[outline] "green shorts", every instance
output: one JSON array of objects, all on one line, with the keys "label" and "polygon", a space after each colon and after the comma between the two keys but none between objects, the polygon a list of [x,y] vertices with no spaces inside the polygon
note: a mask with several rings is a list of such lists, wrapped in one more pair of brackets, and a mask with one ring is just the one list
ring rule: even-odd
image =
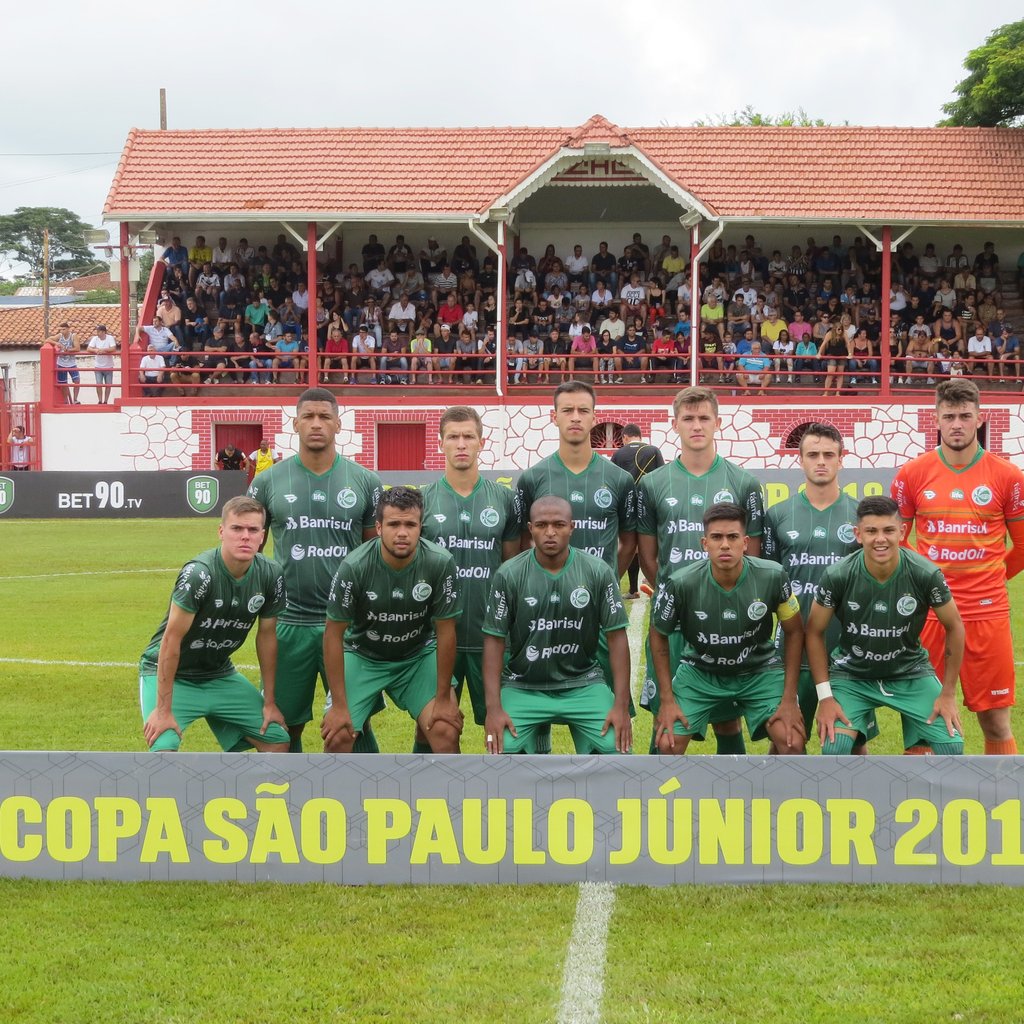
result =
[{"label": "green shorts", "polygon": [[[275,691],[275,700],[288,726],[302,725],[311,720],[317,679],[319,678],[326,693],[327,687],[323,653],[323,638],[325,629],[323,625],[298,625],[277,621],[278,656]],[[371,715],[383,710],[384,702],[381,698],[370,711]]]},{"label": "green shorts", "polygon": [[677,722],[674,729],[677,735],[692,736],[705,733],[709,723],[734,719],[743,715],[752,740],[764,739],[767,735],[765,724],[777,709],[784,691],[784,672],[780,667],[733,675],[712,674],[683,662],[677,670],[672,683],[673,695],[689,722],[688,729]]},{"label": "green shorts", "polygon": [[[645,641],[645,676],[640,698],[640,705],[656,717],[660,704],[649,637]],[[679,665],[684,645],[682,635],[678,630],[667,636],[669,651],[669,661],[670,671],[674,672],[673,667]],[[658,753],[654,733],[652,733],[650,754]],[[704,731],[691,734],[691,738],[701,741],[705,740]],[[725,721],[731,721],[736,715],[730,715]]]},{"label": "green shorts", "polygon": [[[610,692],[614,695],[614,678],[611,670],[610,657],[606,633],[603,631],[599,633],[596,659],[601,669]],[[636,711],[631,692],[632,688],[630,679],[629,713],[631,718],[635,717]],[[631,664],[630,668],[631,674],[634,668]]]},{"label": "green shorts", "polygon": [[[354,730],[360,732],[381,701],[381,694],[386,692],[396,705],[416,720],[437,693],[436,648],[432,646],[412,657],[401,661],[380,662],[369,659],[355,652],[346,650],[344,654],[345,688],[349,711]],[[331,697],[328,693],[326,708],[331,707]]]},{"label": "green shorts", "polygon": [[505,730],[503,746],[506,753],[536,753],[536,738],[540,726],[555,724],[568,725],[577,754],[616,754],[614,729],[609,728],[605,735],[600,735],[607,717],[613,706],[613,695],[608,687],[599,683],[589,685],[554,691],[532,690],[503,686],[501,690],[502,707],[514,723],[519,736],[513,737],[508,729]]},{"label": "green shorts", "polygon": [[[202,682],[174,679],[172,694],[172,713],[183,733],[196,719],[205,718],[222,750],[229,752],[248,749],[253,746],[250,737],[273,743],[289,743],[289,736],[286,730],[275,722],[268,725],[266,732],[261,735],[263,720],[263,700],[259,690],[244,676],[237,672],[231,675]],[[157,706],[157,675],[140,673],[139,682],[142,717],[144,722]],[[159,735],[150,749],[154,752],[178,751],[181,739],[173,729]]]},{"label": "green shorts", "polygon": [[933,674],[913,678],[861,680],[833,676],[831,680],[833,695],[841,706],[852,726],[860,735],[866,735],[878,707],[887,707],[901,713],[905,747],[918,745],[947,744],[963,739],[958,731],[951,737],[942,718],[938,718],[930,725],[926,724],[935,702],[941,692],[941,684]]},{"label": "green shorts", "polygon": [[[818,701],[816,689],[810,671],[807,667],[802,667],[798,679],[798,700],[808,737],[816,735],[815,717]],[[879,733],[876,717],[872,713],[870,720],[866,722],[865,738],[869,741],[877,737]]]},{"label": "green shorts", "polygon": [[477,725],[483,725],[486,717],[482,670],[482,650],[457,650],[454,671],[454,678],[457,694],[460,702],[464,686],[468,688],[474,719]]}]

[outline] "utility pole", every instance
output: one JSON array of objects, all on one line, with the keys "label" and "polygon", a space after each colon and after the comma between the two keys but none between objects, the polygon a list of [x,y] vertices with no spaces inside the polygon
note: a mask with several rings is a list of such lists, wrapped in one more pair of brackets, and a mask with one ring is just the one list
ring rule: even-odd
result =
[{"label": "utility pole", "polygon": [[43,228],[43,253],[42,286],[43,326],[43,338],[48,338],[50,334],[49,319],[49,234],[48,227]]},{"label": "utility pole", "polygon": [[159,118],[160,130],[167,130],[166,88],[160,88],[159,93]]}]

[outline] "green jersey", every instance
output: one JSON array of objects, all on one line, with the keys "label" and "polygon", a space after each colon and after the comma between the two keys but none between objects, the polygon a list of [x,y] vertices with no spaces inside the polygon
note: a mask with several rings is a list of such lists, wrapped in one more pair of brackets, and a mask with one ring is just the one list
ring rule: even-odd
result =
[{"label": "green jersey", "polygon": [[516,492],[481,476],[470,495],[463,497],[443,477],[423,488],[424,506],[422,536],[448,550],[454,558],[463,614],[458,623],[458,649],[463,650],[480,650],[482,646],[481,628],[493,574],[502,563],[502,545],[506,542],[518,542],[522,529]]},{"label": "green jersey", "polygon": [[832,675],[836,677],[896,680],[934,674],[927,651],[918,640],[929,609],[939,607],[951,601],[952,595],[940,568],[916,552],[900,548],[900,562],[895,572],[883,583],[867,572],[863,551],[852,554],[824,571],[815,600],[824,607],[832,609],[841,626],[840,640],[830,655]]},{"label": "green jersey", "polygon": [[572,506],[574,527],[570,545],[600,558],[617,573],[618,567],[618,535],[636,531],[635,487],[632,477],[625,471],[595,452],[586,468],[578,474],[570,471],[557,453],[545,458],[525,471],[518,479],[517,489],[524,525],[528,522],[531,506],[537,498],[553,495],[568,500]]},{"label": "green jersey", "polygon": [[392,568],[383,560],[379,538],[360,547],[340,564],[331,585],[327,606],[327,619],[349,624],[344,640],[345,648],[373,661],[390,662],[408,659],[435,643],[434,620],[456,618],[461,614],[454,560],[448,552],[429,541],[420,539],[412,561],[400,571]]},{"label": "green jersey", "polygon": [[700,476],[689,473],[678,458],[643,477],[637,488],[638,532],[658,538],[658,583],[662,582],[671,574],[688,562],[706,560],[706,555],[700,543],[704,533],[703,515],[712,505],[722,502],[732,502],[743,508],[747,516],[746,533],[753,538],[762,536],[764,511],[761,485],[750,473],[717,455],[709,470]]},{"label": "green jersey", "polygon": [[713,577],[711,564],[708,560],[678,569],[659,586],[651,616],[651,627],[666,636],[678,629],[683,637],[682,661],[705,671],[729,676],[761,671],[769,666],[778,667],[781,662],[774,643],[775,621],[773,617],[786,618],[799,612],[786,572],[778,563],[745,555],[741,573],[732,590],[725,590]]},{"label": "green jersey", "polygon": [[[854,533],[857,502],[843,492],[831,506],[821,510],[814,507],[802,491],[792,497],[769,508],[765,513],[762,543],[762,556],[777,562],[787,570],[794,595],[798,598],[803,617],[806,622],[819,583],[826,568],[859,549]],[[829,649],[839,641],[839,624],[833,619],[825,636]]]},{"label": "green jersey", "polygon": [[[259,554],[244,575],[237,580],[225,566],[218,547],[202,553],[185,564],[179,572],[170,600],[184,611],[194,615],[193,622],[182,639],[179,662],[175,677],[194,682],[223,678],[236,672],[230,656],[243,644],[257,618],[276,618],[285,607],[285,581],[280,566]],[[143,653],[140,667],[143,674],[154,674],[157,669],[159,649],[169,620],[169,610]]]},{"label": "green jersey", "polygon": [[521,689],[557,691],[595,683],[605,685],[605,675],[597,659],[599,634],[626,628],[628,623],[616,574],[599,557],[570,548],[566,564],[555,574],[540,567],[534,550],[523,552],[502,565],[494,576],[482,632],[507,639],[502,685]]},{"label": "green jersey", "polygon": [[275,559],[283,565],[286,581],[287,605],[281,616],[281,622],[298,625],[322,625],[332,579],[342,559],[363,543],[364,530],[373,528],[376,506],[383,489],[378,475],[338,455],[329,471],[318,475],[308,470],[296,455],[255,476],[247,493],[266,508],[267,523],[273,534]]}]

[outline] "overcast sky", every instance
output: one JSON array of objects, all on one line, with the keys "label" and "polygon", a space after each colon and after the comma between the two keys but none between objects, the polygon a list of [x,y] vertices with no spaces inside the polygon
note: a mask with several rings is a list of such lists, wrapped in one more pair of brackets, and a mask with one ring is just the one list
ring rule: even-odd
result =
[{"label": "overcast sky", "polygon": [[169,128],[372,126],[578,125],[596,112],[623,126],[684,125],[747,106],[772,115],[802,107],[814,118],[860,125],[934,125],[963,74],[962,58],[995,28],[1021,17],[1020,0],[995,0],[948,15],[932,0],[866,0],[828,7],[809,0],[784,0],[772,5],[698,3],[693,0],[651,0],[643,5],[595,0],[585,5],[520,0],[510,4],[393,2],[381,4],[311,0],[183,5],[111,0],[97,6],[52,2],[8,5],[3,15],[6,97],[0,145],[0,214],[22,206],[65,206],[97,226],[120,151],[131,127],[158,128],[158,88],[167,88]]}]

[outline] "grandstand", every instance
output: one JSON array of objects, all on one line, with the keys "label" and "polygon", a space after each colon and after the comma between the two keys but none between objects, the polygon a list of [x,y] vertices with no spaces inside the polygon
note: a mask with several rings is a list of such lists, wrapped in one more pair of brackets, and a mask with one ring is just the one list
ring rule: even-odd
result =
[{"label": "grandstand", "polygon": [[[48,469],[78,469],[80,436],[90,436],[95,469],[209,469],[218,446],[234,438],[243,447],[267,433],[285,452],[292,447],[289,406],[301,388],[321,381],[336,391],[345,411],[343,449],[376,470],[438,469],[433,440],[440,410],[457,396],[483,408],[493,437],[486,468],[523,468],[552,447],[546,395],[563,377],[577,376],[597,384],[603,414],[595,444],[613,448],[623,422],[636,421],[655,444],[668,441],[667,404],[680,384],[702,382],[716,389],[724,408],[723,453],[752,469],[777,463],[808,420],[829,418],[852,440],[850,466],[893,466],[933,436],[929,396],[935,380],[961,373],[973,375],[985,393],[990,449],[1023,460],[1020,254],[1024,248],[1024,140],[1006,129],[750,128],[620,128],[598,115],[576,128],[374,129],[131,131],[103,212],[118,228],[121,281],[143,232],[156,232],[160,257],[139,310],[124,302],[111,328],[121,348],[110,405],[97,406],[90,358],[81,356],[81,405],[68,405],[52,345],[39,351],[39,403],[12,411],[34,428],[33,464]],[[161,357],[147,379],[140,365],[152,342]],[[85,349],[93,324],[78,332]]]}]

